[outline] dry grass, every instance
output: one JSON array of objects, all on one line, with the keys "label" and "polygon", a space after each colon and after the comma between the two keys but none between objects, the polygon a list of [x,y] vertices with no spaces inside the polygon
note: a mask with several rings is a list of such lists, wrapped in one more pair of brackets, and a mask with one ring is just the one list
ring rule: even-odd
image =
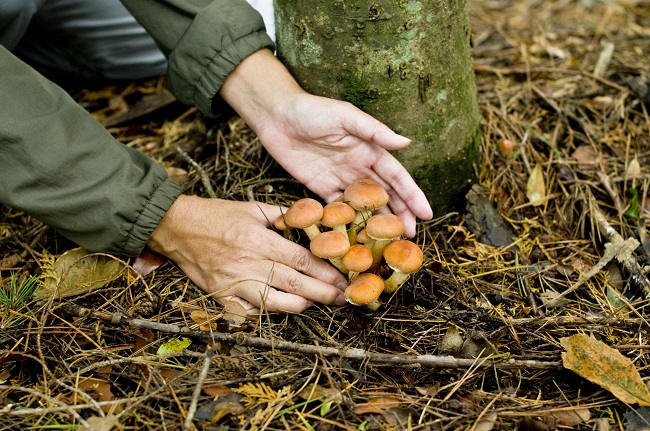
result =
[{"label": "dry grass", "polygon": [[[640,240],[635,256],[641,266],[648,264],[650,247],[645,231],[650,157],[649,93],[644,96],[637,84],[650,77],[650,4],[644,0],[522,1],[471,1],[477,83],[483,118],[483,160],[479,174],[485,195],[515,234],[517,251],[483,244],[461,213],[421,225],[417,239],[427,255],[424,269],[375,313],[350,306],[339,308],[313,307],[302,315],[266,315],[237,329],[240,334],[217,343],[209,368],[204,367],[206,344],[189,315],[193,309],[220,309],[169,262],[143,280],[122,279],[95,293],[44,306],[15,302],[0,311],[0,429],[68,429],[92,417],[116,413],[126,429],[159,430],[181,429],[188,415],[210,418],[215,394],[229,397],[216,409],[222,416],[214,426],[196,420],[197,429],[301,429],[305,430],[364,429],[476,430],[497,429],[623,429],[624,414],[637,407],[618,402],[612,395],[560,366],[560,338],[583,331],[615,347],[632,360],[647,384],[650,378],[649,305],[637,283],[632,283],[622,265],[610,264],[583,282],[562,307],[543,307],[541,296],[545,291],[562,292],[577,283],[604,256],[604,243],[592,220],[592,208],[599,208],[617,233]],[[179,145],[205,170],[217,197],[285,204],[306,195],[305,189],[287,175],[266,155],[253,134],[237,117],[224,122],[206,121],[190,110],[173,105],[137,120],[110,129],[119,139],[144,151],[164,164],[189,170],[186,192],[208,195],[200,176],[176,150]],[[60,254],[72,245],[39,222],[8,208],[0,208],[0,272],[3,287],[39,272],[44,253]],[[160,81],[81,92],[76,98],[101,119],[111,118],[145,95],[160,93]],[[434,367],[424,359],[438,356],[443,338],[449,327],[457,327],[467,346],[497,355],[494,363],[457,353],[458,360]],[[146,285],[160,295],[160,305],[147,319],[157,331],[135,321],[126,326],[115,313],[135,317]],[[186,351],[161,358],[153,353],[160,344],[176,336],[168,331],[173,327],[192,327],[193,342]],[[542,165],[548,198],[544,205],[531,206],[526,195],[526,183],[535,164]],[[377,354],[409,354],[409,363],[395,363],[383,356],[353,357],[343,354],[354,348]],[[624,191],[633,185],[638,191],[641,219],[623,216],[631,201]],[[512,156],[501,155],[496,143],[507,138],[518,145]],[[611,59],[600,72],[597,66],[608,43],[614,44]],[[93,317],[74,316],[71,304],[96,311]],[[641,166],[636,179],[625,173],[635,157]],[[217,331],[235,333],[220,321]]]}]

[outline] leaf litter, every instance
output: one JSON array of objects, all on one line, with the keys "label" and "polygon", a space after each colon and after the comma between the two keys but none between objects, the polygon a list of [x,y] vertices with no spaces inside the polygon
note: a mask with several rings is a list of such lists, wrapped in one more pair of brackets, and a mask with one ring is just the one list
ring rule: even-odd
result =
[{"label": "leaf litter", "polygon": [[[48,280],[49,290],[39,294],[45,305],[24,294],[0,302],[0,314],[7,323],[0,331],[0,429],[53,428],[86,423],[97,429],[179,430],[187,420],[198,429],[345,429],[498,430],[521,429],[640,430],[648,427],[647,389],[650,378],[647,269],[650,249],[646,226],[650,177],[650,126],[649,105],[650,8],[646,0],[534,2],[471,0],[469,4],[478,95],[482,114],[482,162],[477,168],[479,183],[467,209],[421,225],[415,241],[425,250],[425,266],[376,313],[352,307],[312,307],[299,316],[269,315],[246,317],[249,304],[221,304],[195,287],[174,265],[150,256],[130,263],[133,269],[115,276],[91,275],[116,260],[87,254],[53,273],[54,263],[75,247],[38,221],[18,211],[0,206],[0,282],[3,288],[13,279],[14,292],[32,292],[19,287],[33,276]],[[238,118],[207,119],[173,101],[160,79],[79,90],[72,95],[121,141],[141,150],[161,162],[189,194],[285,205],[310,194],[269,159],[253,132]],[[226,334],[206,367],[204,351],[212,334]],[[154,349],[185,337],[192,344],[157,356]],[[73,281],[67,271],[87,262],[83,281]],[[150,298],[155,305],[144,315],[141,298]]]}]

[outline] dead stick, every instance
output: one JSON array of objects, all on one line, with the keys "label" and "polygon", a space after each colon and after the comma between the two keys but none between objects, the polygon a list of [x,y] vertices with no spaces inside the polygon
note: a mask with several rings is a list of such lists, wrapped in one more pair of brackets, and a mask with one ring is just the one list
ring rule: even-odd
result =
[{"label": "dead stick", "polygon": [[[617,259],[623,266],[630,276],[631,280],[645,292],[646,298],[650,298],[650,281],[644,273],[642,268],[634,257],[633,252],[617,255]],[[605,216],[598,208],[592,197],[592,203],[591,207],[592,217],[599,231],[605,238],[609,242],[615,244],[621,244],[632,239],[638,246],[638,242],[634,238],[630,238],[624,241],[621,235],[610,225]]]},{"label": "dead stick", "polygon": [[188,430],[192,429],[192,422],[197,409],[198,401],[200,395],[209,370],[212,357],[214,353],[214,345],[208,345],[205,351],[203,365],[200,373],[198,377],[186,418],[184,424],[183,429]]},{"label": "dead stick", "polygon": [[[259,348],[297,352],[309,354],[321,354],[328,357],[337,357],[377,363],[400,364],[417,364],[428,367],[453,369],[460,368],[469,368],[476,365],[476,360],[472,359],[456,358],[452,356],[389,354],[374,353],[358,348],[338,348],[317,346],[263,338],[251,336],[241,333],[234,334],[218,332],[197,331],[175,325],[152,322],[143,319],[131,318],[119,312],[113,313],[94,311],[87,308],[71,304],[64,304],[59,309],[65,313],[80,317],[88,317],[101,320],[115,324],[148,329],[191,337],[211,342],[218,341]],[[550,362],[531,360],[519,360],[508,358],[501,360],[497,359],[481,361],[480,368],[517,369],[548,369],[561,367],[561,362]]]},{"label": "dead stick", "polygon": [[177,151],[198,173],[202,183],[206,190],[210,198],[216,199],[217,197],[213,189],[208,176],[203,168],[195,161],[190,157],[188,153],[183,150],[180,146],[176,147]]}]

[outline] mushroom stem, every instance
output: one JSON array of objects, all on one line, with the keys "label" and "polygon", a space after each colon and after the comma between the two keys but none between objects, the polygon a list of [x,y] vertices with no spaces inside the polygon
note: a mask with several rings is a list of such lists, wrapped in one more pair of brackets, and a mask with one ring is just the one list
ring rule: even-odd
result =
[{"label": "mushroom stem", "polygon": [[357,235],[359,231],[365,228],[366,222],[373,214],[373,210],[364,209],[366,210],[357,210],[354,219],[351,224],[348,234],[349,240],[351,245],[357,244]]},{"label": "mushroom stem", "polygon": [[404,273],[398,270],[394,270],[394,271],[389,278],[385,280],[384,291],[386,293],[391,293],[395,291],[405,283],[410,277],[410,273]]},{"label": "mushroom stem", "polygon": [[303,229],[305,233],[306,233],[310,240],[310,241],[314,239],[317,235],[321,233],[317,225],[313,224],[304,228]]}]

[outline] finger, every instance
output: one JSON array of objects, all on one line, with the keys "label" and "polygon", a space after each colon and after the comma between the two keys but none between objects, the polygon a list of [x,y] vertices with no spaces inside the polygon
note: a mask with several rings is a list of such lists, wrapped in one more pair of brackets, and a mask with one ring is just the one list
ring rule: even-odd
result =
[{"label": "finger", "polygon": [[391,205],[396,213],[400,213],[404,210],[401,205],[405,205],[414,215],[424,220],[432,219],[433,214],[432,210],[424,193],[418,186],[406,170],[396,159],[386,152],[386,154],[378,159],[373,167],[380,177],[382,182],[388,190],[392,200]]},{"label": "finger", "polygon": [[371,116],[356,108],[351,108],[355,111],[343,116],[343,127],[351,134],[388,150],[396,150],[401,149],[409,145],[411,140],[394,132],[387,126]]},{"label": "finger", "polygon": [[245,300],[253,304],[261,310],[272,312],[295,313],[302,313],[308,307],[315,304],[299,295],[283,292],[267,285],[256,283],[243,286],[239,289],[238,295]]},{"label": "finger", "polygon": [[282,206],[276,205],[271,205],[259,202],[245,202],[244,205],[248,205],[257,207],[253,211],[249,211],[260,223],[266,227],[272,227],[276,218],[282,214],[286,213],[287,208]]},{"label": "finger", "polygon": [[[272,241],[273,246],[266,255],[269,260],[279,264],[278,268],[288,267],[309,279],[317,281],[319,289],[323,286],[333,286],[342,292],[347,286],[347,282],[344,276],[335,268],[325,261],[315,256],[308,250],[304,247],[283,238],[279,235],[269,231],[274,237]],[[282,289],[291,292],[293,289]],[[310,283],[310,287],[314,285],[314,283]],[[280,287],[274,284],[275,287]]]},{"label": "finger", "polygon": [[[340,297],[342,298],[343,291],[335,286],[317,279],[310,277],[280,263],[275,263],[268,280],[268,284],[273,287],[284,292],[300,296],[311,301],[326,304],[335,304]],[[337,304],[342,306],[342,303]]]}]

